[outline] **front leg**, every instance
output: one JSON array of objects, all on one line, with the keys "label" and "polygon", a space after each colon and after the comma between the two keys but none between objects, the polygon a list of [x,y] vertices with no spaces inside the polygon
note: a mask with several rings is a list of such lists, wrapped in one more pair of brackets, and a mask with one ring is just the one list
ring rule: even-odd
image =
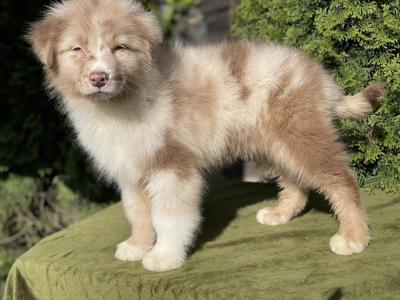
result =
[{"label": "front leg", "polygon": [[151,251],[145,254],[142,262],[144,267],[151,271],[165,271],[177,268],[183,265],[186,259],[188,247],[192,244],[196,230],[198,229],[201,220],[200,209],[200,201],[203,183],[200,174],[194,169],[187,170],[183,173],[170,169],[165,169],[157,172],[150,177],[147,187],[151,200],[152,206],[152,221],[156,232],[157,238],[156,244]]},{"label": "front leg", "polygon": [[122,202],[126,216],[132,227],[132,232],[130,237],[126,240],[117,245],[117,249],[115,253],[115,257],[120,260],[127,261],[136,261],[142,259],[146,252],[150,251],[153,246],[155,239],[155,234],[151,219],[151,215],[150,200],[146,191],[145,191],[144,186],[140,184],[134,185],[120,185],[122,196]]}]

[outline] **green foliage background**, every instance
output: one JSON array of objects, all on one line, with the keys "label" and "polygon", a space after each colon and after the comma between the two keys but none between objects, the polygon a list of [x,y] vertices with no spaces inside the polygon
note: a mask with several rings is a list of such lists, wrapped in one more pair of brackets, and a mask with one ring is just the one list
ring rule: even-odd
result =
[{"label": "green foliage background", "polygon": [[351,153],[351,163],[363,185],[372,189],[377,188],[396,193],[400,192],[400,49],[400,1],[377,1],[345,0],[317,1],[281,0],[243,0],[236,13],[232,30],[236,36],[249,38],[258,41],[276,41],[300,48],[318,60],[329,69],[342,87],[349,94],[358,92],[369,83],[373,81],[383,81],[388,91],[386,99],[375,113],[360,121],[340,120],[343,137]]}]

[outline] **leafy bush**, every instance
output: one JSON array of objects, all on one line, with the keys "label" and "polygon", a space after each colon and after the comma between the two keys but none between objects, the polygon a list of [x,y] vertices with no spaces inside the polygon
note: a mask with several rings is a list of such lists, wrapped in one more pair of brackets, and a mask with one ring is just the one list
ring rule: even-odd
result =
[{"label": "leafy bush", "polygon": [[0,181],[0,199],[2,200],[0,204],[0,245],[8,247],[30,247],[41,238],[61,229],[92,212],[102,206],[91,203],[70,190],[59,177],[49,178],[44,173],[41,178],[26,177],[11,175],[8,179]]},{"label": "leafy bush", "polygon": [[160,5],[160,1],[149,0],[145,0],[141,2],[143,2],[145,6],[155,13],[160,21],[165,36],[168,37],[170,36],[175,26],[178,21],[186,12],[189,8],[199,3],[199,0],[171,0],[161,1],[164,3]]},{"label": "leafy bush", "polygon": [[360,121],[340,120],[343,136],[351,153],[351,163],[357,173],[362,184],[372,189],[377,188],[396,193],[400,192],[400,102],[400,1],[391,1],[331,0],[327,1],[271,0],[243,0],[236,13],[233,25],[233,31],[236,36],[262,41],[277,41],[300,48],[314,57],[327,67],[347,93],[356,93],[372,81],[383,81],[388,91],[386,99],[375,113]]},{"label": "leafy bush", "polygon": [[50,178],[46,172],[41,172],[41,176],[36,178],[23,176],[11,175],[6,179],[0,180],[0,284],[0,296],[3,285],[9,270],[16,257],[32,246],[42,238],[51,234],[73,223],[102,208],[103,205],[90,202],[70,190],[59,177]]}]

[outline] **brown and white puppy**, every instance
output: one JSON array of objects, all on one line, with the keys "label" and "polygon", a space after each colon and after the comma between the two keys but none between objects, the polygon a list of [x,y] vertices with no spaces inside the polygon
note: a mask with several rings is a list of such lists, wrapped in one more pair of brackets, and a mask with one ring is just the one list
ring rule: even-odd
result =
[{"label": "brown and white puppy", "polygon": [[43,19],[33,24],[28,37],[36,54],[44,66],[49,89],[59,98],[77,134],[79,142],[90,155],[101,174],[119,185],[126,215],[132,226],[132,236],[118,245],[115,255],[120,260],[142,260],[145,268],[154,271],[163,271],[180,267],[186,259],[186,250],[192,243],[200,222],[200,203],[203,185],[201,171],[242,158],[271,166],[280,176],[279,184],[282,188],[276,205],[259,211],[256,218],[260,223],[272,225],[285,223],[301,212],[306,203],[309,189],[315,189],[323,193],[330,202],[340,224],[338,233],[331,238],[330,249],[341,256],[356,253],[365,250],[370,239],[366,215],[360,197],[357,181],[347,165],[345,152],[333,123],[334,119],[340,117],[360,117],[371,111],[372,104],[383,97],[383,87],[374,84],[355,96],[345,97],[330,75],[317,64],[296,50],[273,44],[254,44],[246,41],[198,47],[174,46],[167,48],[160,47],[162,37],[160,28],[154,16],[132,0],[71,0],[55,4],[47,12]]}]

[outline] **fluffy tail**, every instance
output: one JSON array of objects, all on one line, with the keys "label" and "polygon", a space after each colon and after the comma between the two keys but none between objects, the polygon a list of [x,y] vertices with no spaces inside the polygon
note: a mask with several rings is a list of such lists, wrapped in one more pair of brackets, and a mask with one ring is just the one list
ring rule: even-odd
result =
[{"label": "fluffy tail", "polygon": [[380,101],[384,98],[385,94],[385,89],[382,83],[375,83],[368,86],[361,92],[355,95],[351,96],[345,96],[343,100],[337,103],[336,110],[336,115],[340,118],[350,118],[357,119],[362,117],[371,112],[377,104]]}]

